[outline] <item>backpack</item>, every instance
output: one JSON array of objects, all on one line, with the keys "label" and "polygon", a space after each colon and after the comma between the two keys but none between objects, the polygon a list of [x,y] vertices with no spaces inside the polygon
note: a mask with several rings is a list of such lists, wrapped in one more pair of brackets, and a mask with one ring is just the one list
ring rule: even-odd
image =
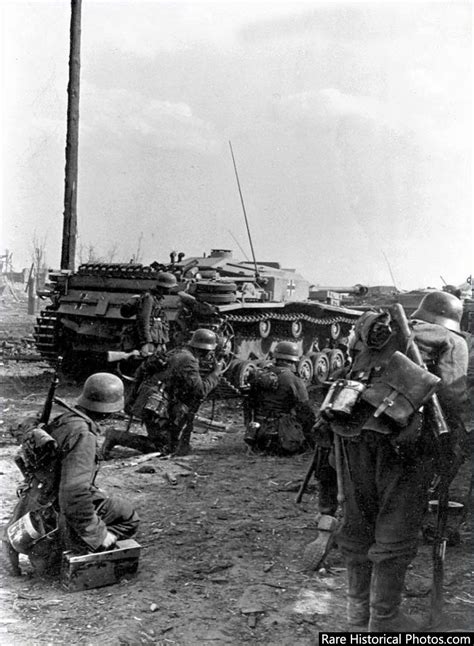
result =
[{"label": "backpack", "polygon": [[27,429],[23,434],[19,454],[15,460],[23,474],[41,474],[46,475],[55,471],[58,457],[58,448],[56,440],[49,434],[47,425],[43,424],[37,424]]},{"label": "backpack", "polygon": [[258,368],[253,372],[252,377],[252,384],[255,388],[268,391],[277,391],[279,384],[278,374],[272,369],[272,366],[268,366],[266,367]]},{"label": "backpack", "polygon": [[257,446],[262,450],[278,455],[290,455],[304,451],[307,446],[305,437],[301,425],[295,417],[290,413],[267,421],[257,430],[256,439]]}]

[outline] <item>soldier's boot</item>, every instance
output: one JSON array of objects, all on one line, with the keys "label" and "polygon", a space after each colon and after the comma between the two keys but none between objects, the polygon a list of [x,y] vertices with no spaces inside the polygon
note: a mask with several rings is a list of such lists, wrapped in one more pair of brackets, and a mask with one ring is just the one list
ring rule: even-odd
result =
[{"label": "soldier's boot", "polygon": [[19,564],[19,555],[16,551],[12,546],[8,538],[2,538],[2,547],[3,559],[7,571],[9,575],[14,576],[21,576],[21,570]]},{"label": "soldier's boot", "polygon": [[108,429],[106,432],[104,442],[102,446],[102,455],[104,460],[109,459],[111,450],[117,445],[134,449],[142,453],[148,453],[153,452],[156,450],[152,441],[147,437],[125,431],[121,431],[113,429]]},{"label": "soldier's boot", "polygon": [[145,425],[149,439],[153,443],[154,447],[154,451],[158,451],[164,454],[170,454],[169,441],[169,435],[166,429],[161,426],[155,424],[145,423]]},{"label": "soldier's boot", "polygon": [[337,482],[337,475],[335,470],[328,462],[320,467],[317,477],[319,484],[319,503],[318,507],[321,514],[335,516],[338,506],[338,501],[337,497],[338,493]]},{"label": "soldier's boot", "polygon": [[193,426],[188,422],[183,429],[181,433],[175,449],[174,451],[174,455],[179,456],[184,456],[190,453],[191,449],[190,444],[190,440]]},{"label": "soldier's boot", "polygon": [[370,611],[369,632],[397,632],[402,631],[417,632],[423,629],[421,618],[408,615],[400,610],[408,561],[404,558],[393,558],[373,565],[370,596]]},{"label": "soldier's boot", "polygon": [[347,618],[349,631],[360,632],[367,632],[370,615],[370,593],[372,570],[372,564],[369,560],[358,563],[347,563],[347,570],[348,591],[347,600]]},{"label": "soldier's boot", "polygon": [[335,534],[337,527],[337,520],[333,516],[327,515],[321,515],[318,522],[318,534],[317,538],[306,546],[303,556],[303,565],[309,570],[316,570],[321,567],[329,552],[334,544]]},{"label": "soldier's boot", "polygon": [[248,422],[245,433],[243,439],[246,444],[251,448],[255,446],[257,442],[258,431],[261,425],[257,422]]}]

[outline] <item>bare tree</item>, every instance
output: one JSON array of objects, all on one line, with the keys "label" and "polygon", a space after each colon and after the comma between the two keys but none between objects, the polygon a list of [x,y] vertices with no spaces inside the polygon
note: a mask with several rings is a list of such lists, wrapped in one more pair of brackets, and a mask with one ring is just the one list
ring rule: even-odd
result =
[{"label": "bare tree", "polygon": [[112,243],[109,248],[106,254],[106,262],[111,263],[113,263],[117,254],[118,250],[118,244],[116,243]]},{"label": "bare tree", "polygon": [[86,256],[86,262],[89,263],[96,263],[103,262],[103,258],[100,255],[95,246],[91,243],[89,243],[87,247]]},{"label": "bare tree", "polygon": [[81,241],[79,245],[79,264],[90,263],[95,263],[104,262],[104,259],[98,251],[95,245],[89,242],[85,243]]},{"label": "bare tree", "polygon": [[40,238],[35,230],[33,233],[30,248],[30,254],[34,270],[34,274],[36,283],[36,290],[44,288],[44,284],[47,271],[46,270],[45,248],[46,244],[46,235],[42,238]]},{"label": "bare tree", "polygon": [[142,250],[143,232],[141,232],[137,242],[137,248],[131,259],[130,263],[140,263],[142,259]]}]

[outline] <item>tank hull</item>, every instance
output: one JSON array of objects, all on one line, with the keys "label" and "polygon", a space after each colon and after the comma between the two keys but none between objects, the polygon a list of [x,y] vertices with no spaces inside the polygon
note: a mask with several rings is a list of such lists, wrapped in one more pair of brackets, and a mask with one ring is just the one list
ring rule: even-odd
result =
[{"label": "tank hull", "polygon": [[309,282],[293,271],[279,268],[276,263],[259,264],[257,276],[254,267],[246,263],[238,263],[213,251],[210,256],[164,265],[156,263],[152,266],[104,264],[82,265],[76,273],[62,272],[52,273],[49,296],[51,302],[39,315],[35,332],[36,343],[39,351],[46,360],[54,361],[59,354],[63,356],[66,369],[71,373],[80,367],[86,370],[88,364],[96,368],[102,364],[109,350],[131,350],[124,345],[127,329],[134,325],[134,320],[124,318],[120,312],[121,306],[133,296],[145,292],[154,286],[158,271],[171,271],[176,275],[179,286],[177,292],[164,297],[163,304],[170,326],[170,347],[186,344],[192,331],[200,327],[214,329],[219,337],[222,355],[234,365],[249,361],[261,361],[269,358],[276,343],[282,339],[297,342],[305,362],[305,376],[311,381],[312,354],[339,349],[344,352],[352,325],[361,313],[355,310],[309,300]]}]

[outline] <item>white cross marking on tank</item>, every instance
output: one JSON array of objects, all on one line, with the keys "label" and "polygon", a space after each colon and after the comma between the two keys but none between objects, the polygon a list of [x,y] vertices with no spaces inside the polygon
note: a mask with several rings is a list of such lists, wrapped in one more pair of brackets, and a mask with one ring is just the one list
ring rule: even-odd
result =
[{"label": "white cross marking on tank", "polygon": [[288,292],[290,297],[292,296],[294,291],[295,291],[296,287],[295,282],[294,284],[293,280],[291,280],[288,282],[287,291]]}]

